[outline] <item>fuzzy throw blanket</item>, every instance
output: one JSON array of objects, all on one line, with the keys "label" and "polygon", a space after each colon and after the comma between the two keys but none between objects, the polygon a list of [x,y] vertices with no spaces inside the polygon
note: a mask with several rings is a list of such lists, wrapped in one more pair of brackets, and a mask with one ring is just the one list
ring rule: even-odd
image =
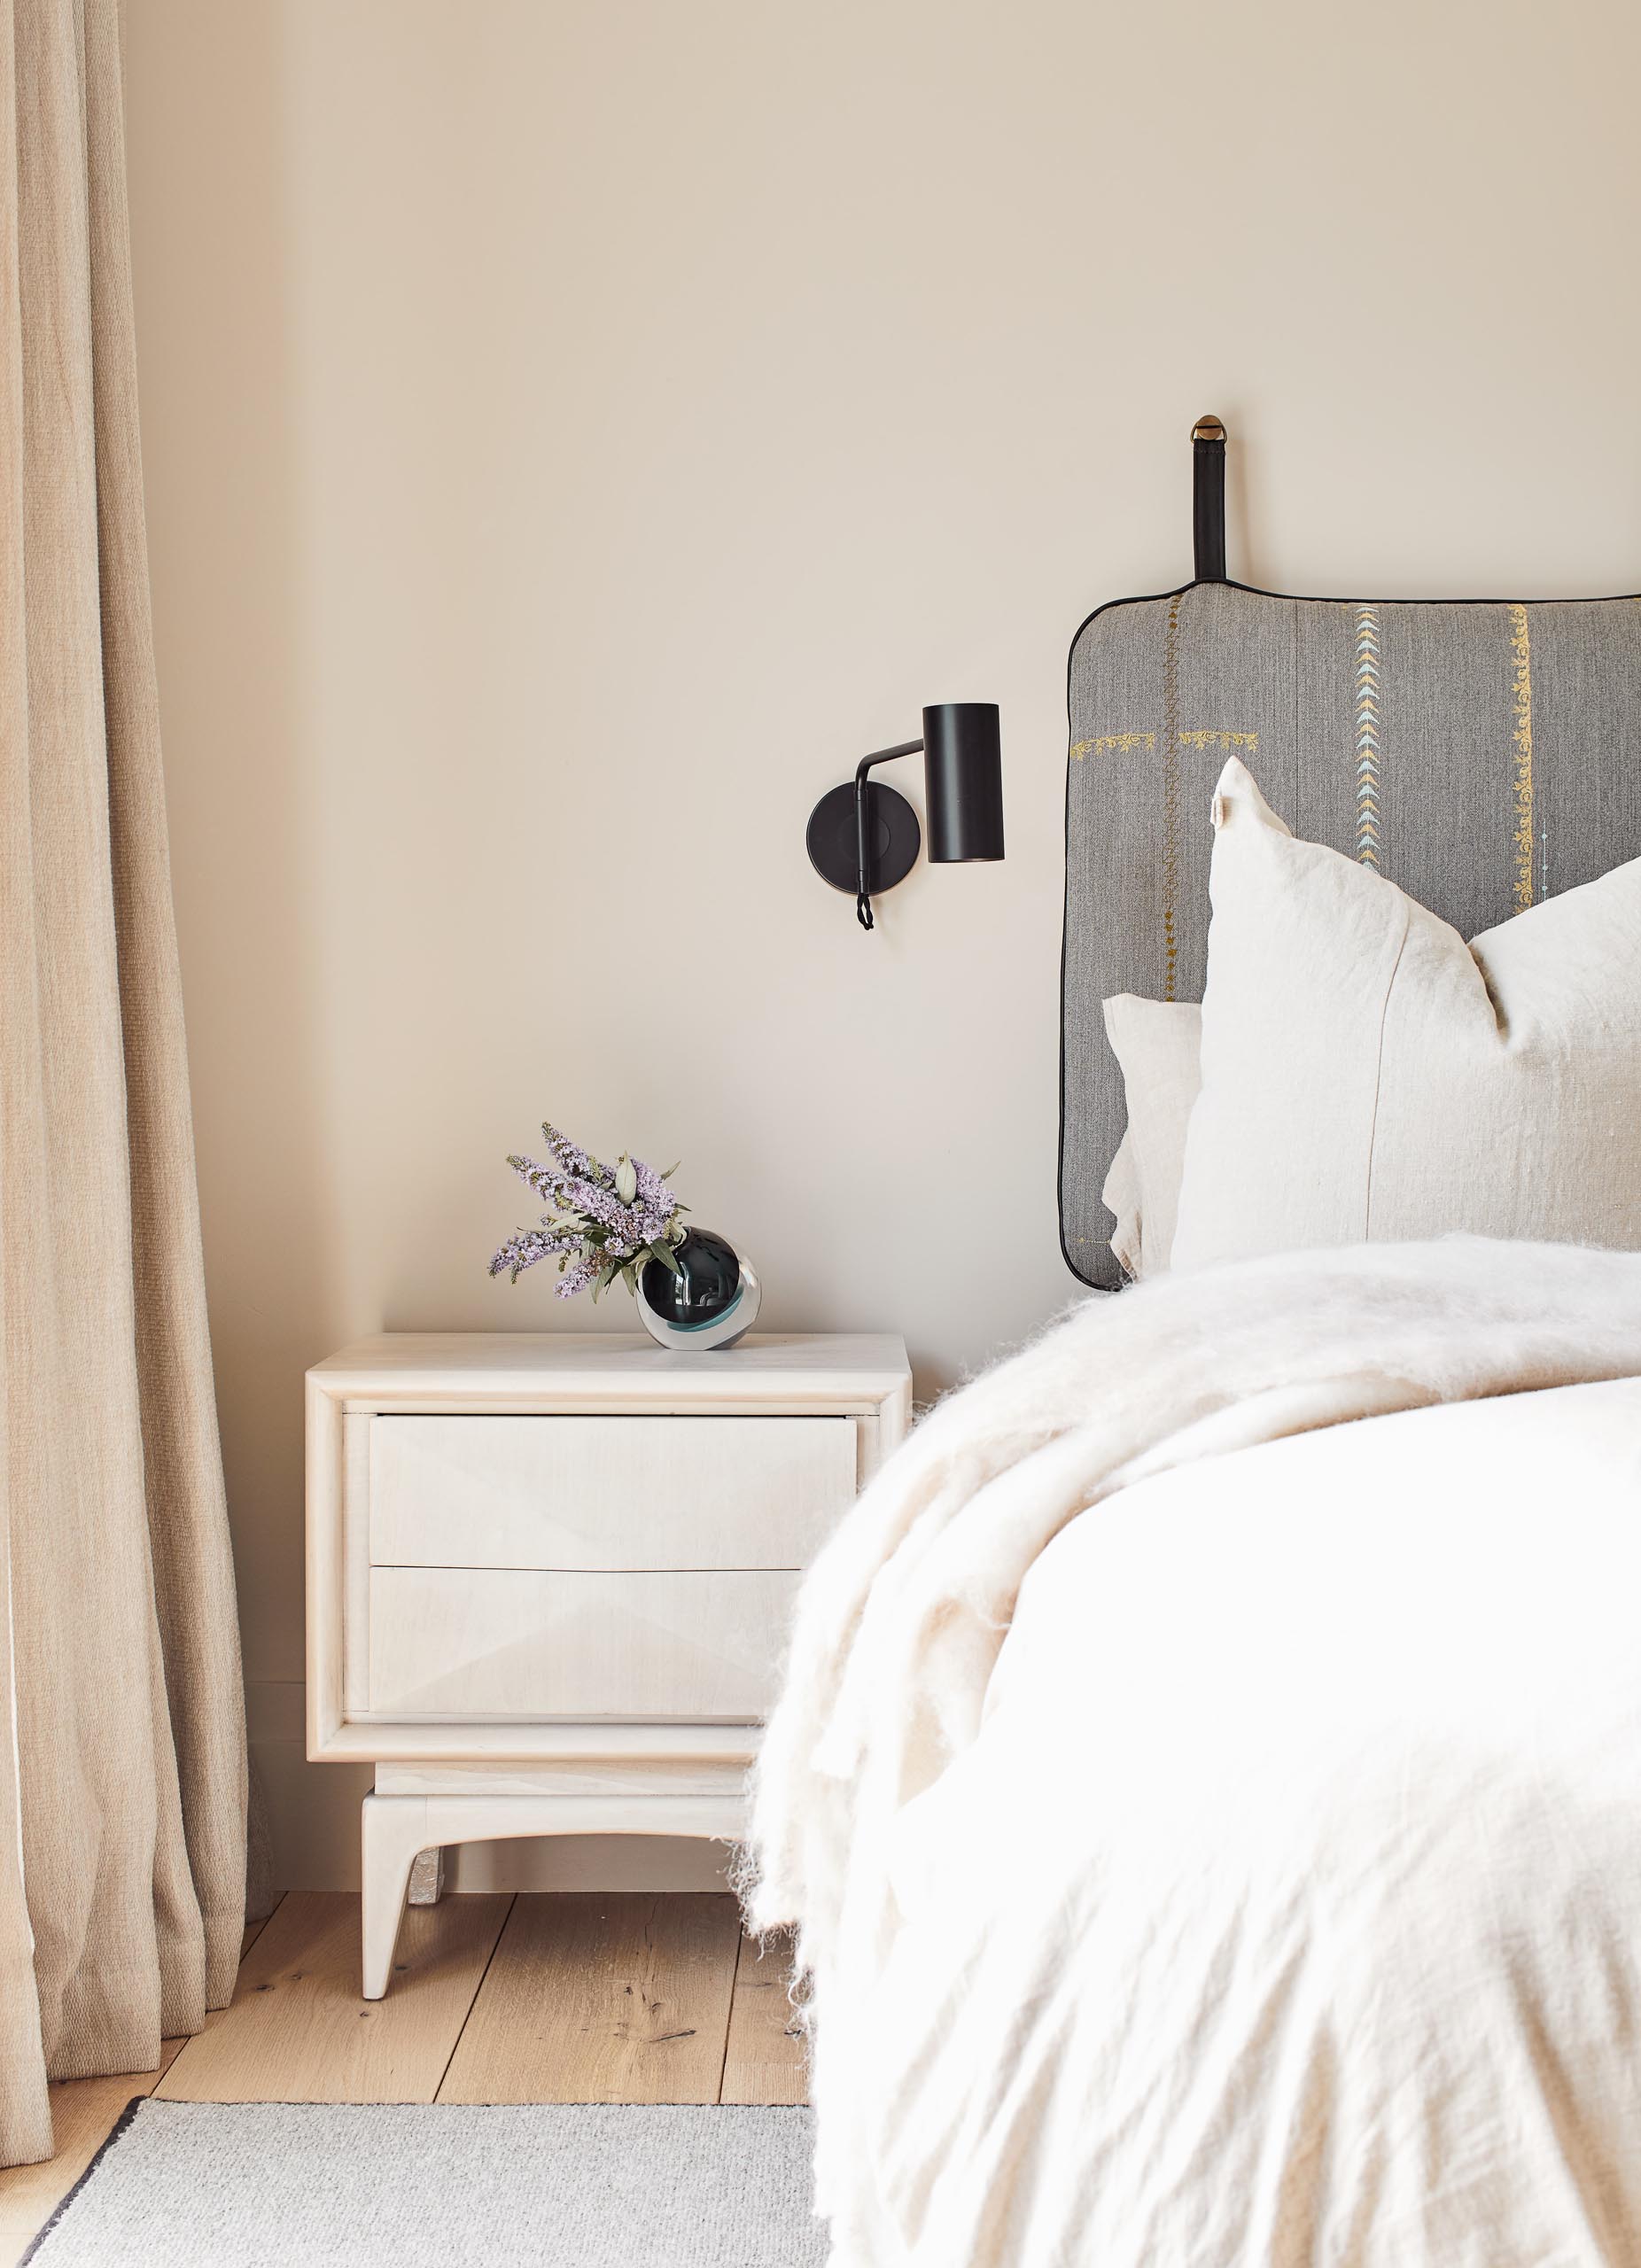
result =
[{"label": "fuzzy throw blanket", "polygon": [[897,1922],[885,1856],[896,1816],[977,1739],[990,1681],[1024,1574],[1059,1530],[1127,1485],[1170,1466],[1292,1433],[1426,1405],[1641,1374],[1641,1256],[1457,1237],[1430,1243],[1314,1252],[1171,1276],[1081,1303],[1038,1340],[940,1403],[874,1480],[812,1569],[801,1595],[783,1693],[767,1730],[755,1781],[745,1897],[753,1927],[797,1926],[799,1966],[813,1977],[825,2203],[826,2035],[832,1995],[858,2007],[891,1946]]}]

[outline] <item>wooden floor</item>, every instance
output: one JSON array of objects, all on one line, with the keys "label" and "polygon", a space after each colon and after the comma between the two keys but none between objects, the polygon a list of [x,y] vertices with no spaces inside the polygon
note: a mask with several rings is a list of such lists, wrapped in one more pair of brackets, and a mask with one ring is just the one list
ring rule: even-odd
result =
[{"label": "wooden floor", "polygon": [[388,1995],[378,2003],[359,1998],[359,1899],[341,1893],[292,1893],[264,1925],[249,1930],[234,2001],[192,2039],[167,2042],[158,2070],[58,2084],[51,2088],[57,2155],[47,2164],[0,2171],[0,2261],[11,2268],[136,2094],[196,2101],[793,2103],[807,2099],[803,2046],[791,2029],[785,1961],[743,1938],[733,1899],[715,1894],[455,1896],[407,1914]]}]

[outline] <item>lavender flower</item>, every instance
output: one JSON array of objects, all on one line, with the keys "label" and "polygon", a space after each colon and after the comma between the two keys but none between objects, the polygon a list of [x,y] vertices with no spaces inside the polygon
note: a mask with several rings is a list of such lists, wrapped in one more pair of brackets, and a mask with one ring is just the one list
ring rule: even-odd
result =
[{"label": "lavender flower", "polygon": [[566,1299],[573,1296],[595,1280],[599,1271],[597,1261],[589,1256],[579,1259],[567,1272],[556,1288],[557,1297]]},{"label": "lavender flower", "polygon": [[519,1231],[495,1253],[489,1264],[492,1276],[508,1272],[511,1280],[542,1259],[556,1256],[561,1278],[556,1295],[568,1299],[591,1284],[595,1299],[619,1277],[635,1292],[639,1268],[654,1258],[677,1271],[674,1248],[683,1239],[682,1208],[667,1185],[673,1169],[660,1173],[624,1152],[612,1169],[581,1150],[548,1122],[542,1130],[548,1153],[548,1163],[515,1153],[507,1161],[536,1195],[551,1207],[537,1229]]},{"label": "lavender flower", "polygon": [[580,1249],[580,1239],[570,1232],[541,1229],[519,1231],[497,1251],[488,1266],[492,1277],[507,1270],[514,1283],[522,1270],[555,1254],[564,1254]]},{"label": "lavender flower", "polygon": [[583,1178],[605,1175],[607,1171],[597,1161],[569,1142],[550,1122],[544,1122],[542,1130],[550,1152],[566,1174]]}]

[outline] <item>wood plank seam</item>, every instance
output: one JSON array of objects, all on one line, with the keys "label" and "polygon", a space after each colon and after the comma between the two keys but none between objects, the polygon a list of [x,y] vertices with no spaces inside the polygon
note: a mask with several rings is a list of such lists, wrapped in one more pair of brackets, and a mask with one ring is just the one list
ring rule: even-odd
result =
[{"label": "wood plank seam", "polygon": [[483,1992],[517,1901],[516,1895],[509,1897],[508,1910],[497,1932],[472,1998],[452,2044],[432,2097],[434,2103],[442,2099],[444,2086],[451,2068]]},{"label": "wood plank seam", "polygon": [[361,1999],[357,1964],[359,1900],[341,1893],[302,1892],[283,1902],[281,1928],[264,1930],[242,1971],[233,2004],[185,2048],[155,2093],[167,2100],[230,2101],[425,2102],[432,2100],[513,1902],[506,1894],[475,1894],[415,1910],[406,1917],[398,1992],[376,2004]]}]

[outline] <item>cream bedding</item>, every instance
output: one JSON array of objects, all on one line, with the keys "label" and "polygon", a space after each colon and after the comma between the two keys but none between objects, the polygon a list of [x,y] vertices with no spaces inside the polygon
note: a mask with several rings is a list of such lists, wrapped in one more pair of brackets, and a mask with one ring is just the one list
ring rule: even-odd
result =
[{"label": "cream bedding", "polygon": [[1519,2268],[1641,2262],[1641,1693],[1634,1630],[1641,1555],[1641,1260],[1463,1239],[1320,1255],[1167,1278],[1080,1310],[1036,1348],[941,1407],[867,1494],[806,1585],[786,1694],[771,1726],[756,1804],[757,1919],[798,1921],[814,1981],[820,2186],[841,2268],[1226,2268],[1305,2262],[1373,2268]]}]

